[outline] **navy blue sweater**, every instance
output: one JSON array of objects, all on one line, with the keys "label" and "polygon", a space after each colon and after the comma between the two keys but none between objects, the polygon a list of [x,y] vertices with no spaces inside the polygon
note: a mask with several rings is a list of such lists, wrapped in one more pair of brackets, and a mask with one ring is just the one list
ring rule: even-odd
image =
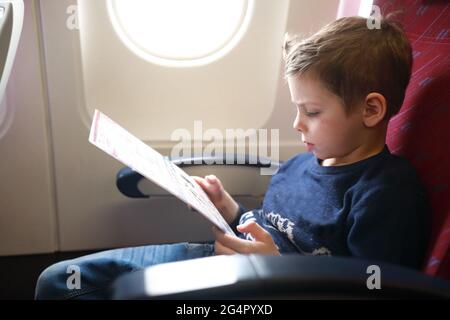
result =
[{"label": "navy blue sweater", "polygon": [[[407,160],[391,154],[386,146],[379,154],[349,165],[324,167],[320,164],[318,159],[311,153],[300,154],[288,160],[272,178],[261,207],[248,212],[241,206],[240,214],[233,226],[253,218],[271,234],[281,253],[297,253],[309,255],[329,255],[352,256],[389,262],[415,268],[420,267],[426,250],[429,231],[429,207],[424,191],[415,170]],[[243,238],[252,238],[246,234],[239,234]]]}]

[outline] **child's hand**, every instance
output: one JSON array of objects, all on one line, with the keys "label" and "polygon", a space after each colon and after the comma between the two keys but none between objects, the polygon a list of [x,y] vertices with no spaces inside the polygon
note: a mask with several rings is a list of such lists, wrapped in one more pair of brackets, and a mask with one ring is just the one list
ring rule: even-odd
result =
[{"label": "child's hand", "polygon": [[225,196],[225,191],[220,180],[216,176],[212,175],[208,175],[204,178],[196,176],[192,176],[192,177],[202,189],[206,192],[210,199],[217,207],[222,206]]},{"label": "child's hand", "polygon": [[215,244],[215,253],[218,255],[224,254],[229,255],[238,253],[245,254],[253,254],[280,255],[279,251],[270,234],[258,224],[254,221],[249,221],[244,224],[237,226],[238,231],[245,233],[250,233],[254,240],[255,241],[244,240],[234,236],[226,234],[214,226],[213,231],[216,239]]},{"label": "child's hand", "polygon": [[208,196],[211,201],[216,207],[225,219],[227,223],[233,222],[238,212],[239,208],[238,204],[234,200],[229,194],[223,187],[221,182],[215,175],[209,175],[204,178],[195,176],[191,176],[205,192]]}]

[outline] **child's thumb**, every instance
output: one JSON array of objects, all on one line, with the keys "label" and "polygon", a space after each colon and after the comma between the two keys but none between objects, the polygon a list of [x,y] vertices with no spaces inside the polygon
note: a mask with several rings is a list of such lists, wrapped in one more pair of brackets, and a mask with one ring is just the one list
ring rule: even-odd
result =
[{"label": "child's thumb", "polygon": [[215,184],[219,182],[218,178],[214,175],[208,175],[204,178],[210,183]]},{"label": "child's thumb", "polygon": [[270,234],[256,222],[252,220],[248,221],[241,225],[237,226],[238,231],[242,233],[250,233],[253,238],[257,241],[267,242],[267,241],[272,239]]},{"label": "child's thumb", "polygon": [[205,179],[209,185],[212,189],[214,191],[219,191],[222,189],[222,185],[219,179],[214,175],[209,175],[205,177]]}]

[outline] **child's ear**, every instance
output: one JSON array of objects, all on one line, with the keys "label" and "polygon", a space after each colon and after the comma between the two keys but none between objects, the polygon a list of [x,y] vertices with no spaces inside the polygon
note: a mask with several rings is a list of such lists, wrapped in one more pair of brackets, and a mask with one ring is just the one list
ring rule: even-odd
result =
[{"label": "child's ear", "polygon": [[364,104],[363,117],[363,121],[366,127],[373,127],[380,123],[385,117],[387,109],[386,99],[381,94],[374,92],[375,93],[370,93],[366,96]]}]

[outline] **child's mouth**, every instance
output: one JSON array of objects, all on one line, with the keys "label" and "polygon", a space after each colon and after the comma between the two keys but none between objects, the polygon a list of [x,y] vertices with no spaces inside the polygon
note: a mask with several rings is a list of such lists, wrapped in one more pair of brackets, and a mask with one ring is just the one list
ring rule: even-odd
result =
[{"label": "child's mouth", "polygon": [[314,149],[314,145],[310,143],[305,142],[305,144],[307,148],[308,152],[310,152]]}]

